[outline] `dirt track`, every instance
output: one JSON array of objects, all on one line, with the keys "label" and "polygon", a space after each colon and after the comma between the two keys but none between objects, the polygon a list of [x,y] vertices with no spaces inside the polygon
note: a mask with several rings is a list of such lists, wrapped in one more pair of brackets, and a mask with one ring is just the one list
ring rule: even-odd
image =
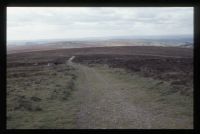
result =
[{"label": "dirt track", "polygon": [[83,100],[81,107],[81,109],[78,116],[79,116],[78,124],[79,128],[122,128],[126,127],[130,128],[134,126],[137,128],[151,128],[150,115],[142,109],[139,108],[133,105],[129,102],[128,102],[123,94],[117,86],[117,85],[110,84],[108,79],[107,79],[95,70],[91,68],[81,65],[75,65],[76,68],[79,68],[82,76],[81,80],[79,84],[80,85],[82,85],[78,88],[81,90],[81,96]]},{"label": "dirt track", "polygon": [[[78,70],[79,74],[78,79],[76,84],[78,89],[74,97],[79,99],[81,104],[80,109],[77,115],[77,127],[80,128],[133,128],[137,129],[144,128],[142,129],[155,128],[186,128],[191,126],[187,124],[189,120],[178,117],[173,118],[168,116],[163,110],[160,115],[154,113],[158,111],[153,111],[149,108],[151,105],[148,106],[144,98],[149,95],[143,90],[137,88],[139,87],[133,84],[137,85],[137,82],[131,84],[118,80],[111,76],[104,73],[102,73],[98,70],[94,68],[88,67],[84,65],[73,63],[72,64],[71,59],[69,64]],[[162,105],[157,102],[159,104],[154,104],[159,106]],[[137,101],[141,101],[138,104]],[[124,87],[127,88],[129,89],[124,89]]]}]

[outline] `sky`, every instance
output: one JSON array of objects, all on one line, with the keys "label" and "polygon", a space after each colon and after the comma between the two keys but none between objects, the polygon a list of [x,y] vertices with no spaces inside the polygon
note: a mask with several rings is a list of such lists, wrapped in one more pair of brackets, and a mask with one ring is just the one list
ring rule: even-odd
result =
[{"label": "sky", "polygon": [[18,40],[29,40],[52,39],[73,39],[95,37],[124,36],[154,36],[189,35],[193,35],[193,7],[7,7],[7,41]]}]

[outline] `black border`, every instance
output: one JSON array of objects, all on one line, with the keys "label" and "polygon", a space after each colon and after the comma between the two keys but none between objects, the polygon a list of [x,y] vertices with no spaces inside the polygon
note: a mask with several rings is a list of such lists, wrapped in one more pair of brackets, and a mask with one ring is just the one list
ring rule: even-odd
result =
[{"label": "black border", "polygon": [[53,7],[58,6],[60,7],[65,6],[90,6],[88,7],[94,6],[101,7],[99,6],[104,6],[111,7],[116,6],[120,7],[124,6],[128,7],[137,6],[145,7],[146,6],[194,6],[198,4],[198,0],[131,0],[133,1],[125,0],[58,0],[54,1],[48,0],[11,0],[7,0],[6,5],[9,6],[55,6]]},{"label": "black border", "polygon": [[[200,88],[198,79],[200,79],[199,72],[198,68],[200,68],[200,61],[199,57],[200,49],[200,43],[199,39],[200,35],[200,26],[199,28],[200,20],[199,21],[200,13],[199,9],[200,3],[198,0],[136,0],[132,1],[120,0],[58,0],[54,1],[46,0],[17,0],[8,0],[4,2],[1,2],[0,7],[0,81],[0,113],[0,134],[9,133],[13,134],[16,133],[22,134],[23,133],[35,133],[39,134],[44,133],[50,133],[54,134],[61,133],[74,133],[86,132],[84,133],[93,132],[116,132],[120,133],[124,132],[145,133],[157,133],[161,134],[170,133],[192,133],[197,132],[198,128],[200,128],[200,124],[198,120],[200,118],[199,113],[199,109],[198,104],[200,104],[200,97],[199,99]],[[6,7],[16,7],[24,7],[77,7],[118,7],[194,7],[194,129],[149,129],[151,130],[143,129],[117,129],[119,130],[114,129],[110,129],[102,130],[98,129],[94,130],[90,129],[77,129],[75,130],[69,129],[14,129],[10,130],[6,128],[6,50],[7,52],[6,45]]]}]

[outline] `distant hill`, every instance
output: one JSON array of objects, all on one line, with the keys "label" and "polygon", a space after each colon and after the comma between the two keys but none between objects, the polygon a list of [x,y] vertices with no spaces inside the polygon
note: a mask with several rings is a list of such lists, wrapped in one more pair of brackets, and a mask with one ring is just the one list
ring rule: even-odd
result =
[{"label": "distant hill", "polygon": [[88,38],[76,40],[69,40],[67,41],[63,39],[51,40],[46,40],[26,41],[12,41],[7,43],[7,52],[10,53],[14,53],[24,51],[30,51],[49,50],[58,49],[75,48],[100,47],[121,46],[160,46],[164,47],[168,46],[175,47],[180,47],[193,48],[193,38],[189,36],[157,36],[139,37],[123,36],[125,37],[121,36],[120,37],[116,37],[98,38]]}]

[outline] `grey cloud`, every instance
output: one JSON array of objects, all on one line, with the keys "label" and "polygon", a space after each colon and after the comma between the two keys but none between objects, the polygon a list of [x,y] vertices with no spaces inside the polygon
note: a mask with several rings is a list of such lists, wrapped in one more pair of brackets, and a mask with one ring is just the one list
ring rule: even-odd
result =
[{"label": "grey cloud", "polygon": [[[173,7],[163,8],[153,7],[149,8],[143,7],[145,8],[128,7],[124,8],[120,7],[116,8],[98,7],[79,8],[75,7],[67,8],[32,8],[26,7],[22,8],[8,7],[8,18],[7,22],[8,26],[8,39],[17,39],[30,38],[32,34],[38,36],[32,36],[34,38],[54,38],[60,35],[60,38],[71,37],[76,38],[89,36],[93,35],[91,33],[98,35],[102,35],[108,36],[108,34],[113,36],[126,34],[127,35],[144,35],[148,34],[150,35],[155,34],[159,35],[184,34],[193,34],[193,7]],[[28,38],[26,32],[30,33]],[[32,26],[36,29],[31,29]]]}]

